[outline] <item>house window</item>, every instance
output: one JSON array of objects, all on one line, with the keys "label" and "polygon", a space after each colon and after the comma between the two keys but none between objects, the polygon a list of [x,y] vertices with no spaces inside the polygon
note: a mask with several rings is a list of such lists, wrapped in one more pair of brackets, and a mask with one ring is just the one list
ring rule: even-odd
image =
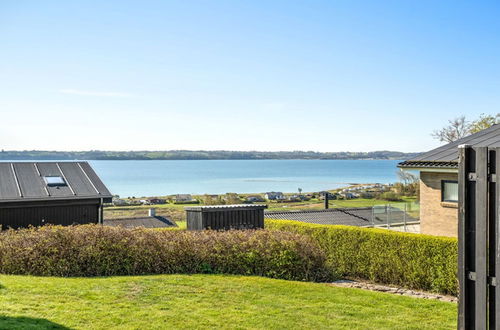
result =
[{"label": "house window", "polygon": [[49,186],[66,186],[66,182],[65,182],[64,178],[63,178],[59,176],[45,176],[44,179],[48,187]]},{"label": "house window", "polygon": [[443,180],[441,183],[441,190],[442,202],[458,202],[458,181]]}]

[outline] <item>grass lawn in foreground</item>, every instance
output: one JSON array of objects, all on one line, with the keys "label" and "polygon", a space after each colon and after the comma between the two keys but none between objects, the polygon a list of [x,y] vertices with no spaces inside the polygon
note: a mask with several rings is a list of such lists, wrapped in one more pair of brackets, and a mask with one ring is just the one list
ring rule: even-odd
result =
[{"label": "grass lawn in foreground", "polygon": [[346,288],[339,288],[326,284],[297,282],[254,277],[215,275],[166,275],[96,278],[51,278],[22,276],[0,275],[0,329],[50,328],[103,329],[215,328],[316,329],[328,328],[339,329],[456,329],[456,304]]}]

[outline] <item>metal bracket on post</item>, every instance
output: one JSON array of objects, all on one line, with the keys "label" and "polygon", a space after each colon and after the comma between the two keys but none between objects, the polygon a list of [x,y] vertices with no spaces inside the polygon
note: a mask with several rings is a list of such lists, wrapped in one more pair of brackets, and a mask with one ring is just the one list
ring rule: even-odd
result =
[{"label": "metal bracket on post", "polygon": [[476,278],[476,273],[474,272],[467,272],[467,278],[470,280],[475,281],[477,277]]}]

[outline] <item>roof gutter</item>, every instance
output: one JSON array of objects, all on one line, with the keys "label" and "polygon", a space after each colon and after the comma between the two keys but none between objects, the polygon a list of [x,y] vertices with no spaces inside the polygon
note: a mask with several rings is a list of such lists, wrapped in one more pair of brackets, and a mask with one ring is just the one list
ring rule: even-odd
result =
[{"label": "roof gutter", "polygon": [[417,171],[424,172],[443,173],[458,173],[458,168],[448,168],[428,167],[419,167],[403,166],[399,166],[397,167],[403,170]]},{"label": "roof gutter", "polygon": [[14,203],[33,202],[37,202],[41,201],[45,202],[56,201],[67,201],[90,200],[101,200],[105,203],[111,202],[113,195],[100,196],[96,196],[92,195],[93,196],[62,196],[58,197],[54,196],[48,197],[39,197],[41,198],[33,197],[29,197],[13,199],[12,198],[0,199],[0,204],[5,203]]}]

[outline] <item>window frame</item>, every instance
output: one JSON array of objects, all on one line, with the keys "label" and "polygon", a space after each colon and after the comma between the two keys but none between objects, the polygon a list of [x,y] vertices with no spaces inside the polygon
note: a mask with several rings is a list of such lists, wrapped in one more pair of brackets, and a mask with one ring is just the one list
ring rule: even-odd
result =
[{"label": "window frame", "polygon": [[458,197],[457,200],[445,200],[445,184],[448,183],[454,183],[458,185],[458,180],[441,180],[441,202],[450,203],[458,203]]}]

